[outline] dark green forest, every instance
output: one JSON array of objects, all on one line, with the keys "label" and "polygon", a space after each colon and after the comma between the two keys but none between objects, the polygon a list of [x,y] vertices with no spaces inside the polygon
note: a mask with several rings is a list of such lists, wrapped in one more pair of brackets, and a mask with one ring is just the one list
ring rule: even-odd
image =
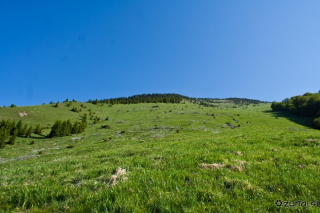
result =
[{"label": "dark green forest", "polygon": [[152,93],[154,94],[148,94],[136,95],[128,97],[123,97],[99,100],[98,99],[94,100],[88,100],[87,103],[91,103],[96,104],[100,103],[111,104],[111,105],[116,104],[129,104],[148,103],[179,103],[184,99],[189,99],[188,97],[177,94],[170,93],[164,94]]},{"label": "dark green forest", "polygon": [[314,117],[315,119],[313,123],[315,128],[320,129],[320,93],[313,93],[307,92],[301,96],[301,95],[290,97],[292,98],[287,98],[285,99],[281,102],[272,102],[271,107],[273,111],[286,111],[291,113],[294,114],[302,116]]}]

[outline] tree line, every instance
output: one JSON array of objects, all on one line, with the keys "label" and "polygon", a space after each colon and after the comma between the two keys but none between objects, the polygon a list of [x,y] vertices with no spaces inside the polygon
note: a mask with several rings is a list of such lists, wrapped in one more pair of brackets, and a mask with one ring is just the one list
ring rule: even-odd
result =
[{"label": "tree line", "polygon": [[111,105],[118,104],[129,104],[148,103],[179,103],[184,99],[188,99],[188,97],[177,94],[170,93],[164,94],[154,93],[152,94],[147,94],[137,95],[126,97],[115,98],[99,100],[98,99],[94,100],[91,99],[86,102],[89,103],[96,104],[100,103],[111,104]]},{"label": "tree line", "polygon": [[313,123],[316,128],[320,129],[320,93],[311,93],[309,92],[302,95],[294,96],[293,97],[284,99],[282,102],[272,102],[271,107],[273,111],[287,111],[293,114],[295,114],[303,116],[314,117],[314,123]]}]

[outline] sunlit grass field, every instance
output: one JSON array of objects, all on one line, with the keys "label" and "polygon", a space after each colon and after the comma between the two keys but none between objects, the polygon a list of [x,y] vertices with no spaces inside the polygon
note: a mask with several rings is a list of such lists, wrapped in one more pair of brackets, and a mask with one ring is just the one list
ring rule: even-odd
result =
[{"label": "sunlit grass field", "polygon": [[[46,138],[50,128],[44,130],[43,136],[33,134],[31,138],[18,137],[15,145],[7,145],[4,149],[0,149],[0,212],[306,212],[319,212],[319,208],[312,201],[320,202],[320,131],[311,128],[312,119],[294,116],[284,113],[272,113],[269,104],[250,105],[246,107],[227,108],[222,104],[217,108],[199,106],[186,101],[185,104],[153,104],[107,105],[83,103],[74,103],[70,108],[61,102],[57,109],[51,105],[44,105],[10,108],[0,107],[0,119],[23,120],[23,123],[48,127],[52,126],[56,119],[76,121],[81,120],[80,116],[92,110],[93,116],[101,117],[100,123],[94,125],[91,119],[85,132],[73,136],[57,138]],[[74,107],[83,110],[79,113],[70,111]],[[24,111],[29,114],[21,118],[18,113]],[[282,207],[276,206],[277,199],[282,201]],[[285,207],[285,201],[291,201],[291,207]],[[101,128],[102,125],[110,125],[110,129]],[[306,208],[303,201],[308,201]],[[85,108],[79,105],[84,104]]]}]

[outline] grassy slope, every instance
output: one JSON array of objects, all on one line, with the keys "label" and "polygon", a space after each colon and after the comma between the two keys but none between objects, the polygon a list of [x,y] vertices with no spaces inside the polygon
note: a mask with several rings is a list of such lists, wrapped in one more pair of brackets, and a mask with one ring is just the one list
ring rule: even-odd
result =
[{"label": "grassy slope", "polygon": [[[191,104],[161,104],[153,111],[149,110],[156,104],[116,105],[112,107],[87,104],[80,114],[69,111],[74,106],[81,108],[79,103],[75,103],[69,108],[62,104],[57,108],[46,105],[0,109],[0,118],[20,119],[18,112],[26,111],[29,115],[23,118],[23,122],[35,125],[40,122],[44,126],[51,124],[58,118],[76,120],[90,108],[101,118],[109,116],[112,120],[100,122],[111,125],[111,129],[102,129],[100,124],[90,125],[84,133],[76,136],[84,136],[83,140],[75,141],[68,137],[49,139],[36,135],[31,138],[18,138],[15,146],[8,145],[0,151],[0,211],[17,211],[50,212],[54,211],[79,212],[208,212],[216,211],[227,212],[305,211],[305,208],[279,208],[273,203],[278,199],[291,201],[304,200],[319,200],[320,172],[320,142],[305,142],[306,139],[320,139],[320,132],[291,121],[308,122],[308,119],[280,117],[276,120],[273,114],[265,112],[271,108],[269,104],[252,105],[245,109],[204,108]],[[115,186],[109,186],[109,180],[117,167],[126,168],[128,180],[119,180]],[[219,169],[201,169],[202,164],[222,163],[226,166]],[[239,120],[240,127],[233,129],[222,125],[228,122],[235,124],[232,118]],[[17,161],[20,156],[31,156],[38,155],[40,149],[44,151],[40,156]],[[242,167],[243,171],[233,170],[234,166]],[[115,137],[121,130],[127,130],[119,137]],[[206,116],[207,113],[214,113],[216,117]],[[241,151],[243,155],[237,155],[235,151]],[[103,140],[112,136],[112,141]],[[36,140],[34,145],[29,145],[32,140]],[[311,212],[319,210],[310,207]],[[74,145],[69,150],[66,145]],[[175,129],[181,129],[178,134]]]}]

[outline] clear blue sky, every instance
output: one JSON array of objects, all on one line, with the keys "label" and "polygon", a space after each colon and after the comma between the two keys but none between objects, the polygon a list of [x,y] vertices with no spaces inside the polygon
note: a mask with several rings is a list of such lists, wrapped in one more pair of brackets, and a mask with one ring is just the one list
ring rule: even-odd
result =
[{"label": "clear blue sky", "polygon": [[145,93],[176,93],[192,97],[223,98],[233,97],[257,99],[268,101],[280,101],[287,97],[320,90],[320,1],[252,1],[175,0],[105,1],[58,0],[50,1],[0,0],[0,106],[14,104],[19,106],[40,104],[74,98],[80,101],[128,96]]}]

